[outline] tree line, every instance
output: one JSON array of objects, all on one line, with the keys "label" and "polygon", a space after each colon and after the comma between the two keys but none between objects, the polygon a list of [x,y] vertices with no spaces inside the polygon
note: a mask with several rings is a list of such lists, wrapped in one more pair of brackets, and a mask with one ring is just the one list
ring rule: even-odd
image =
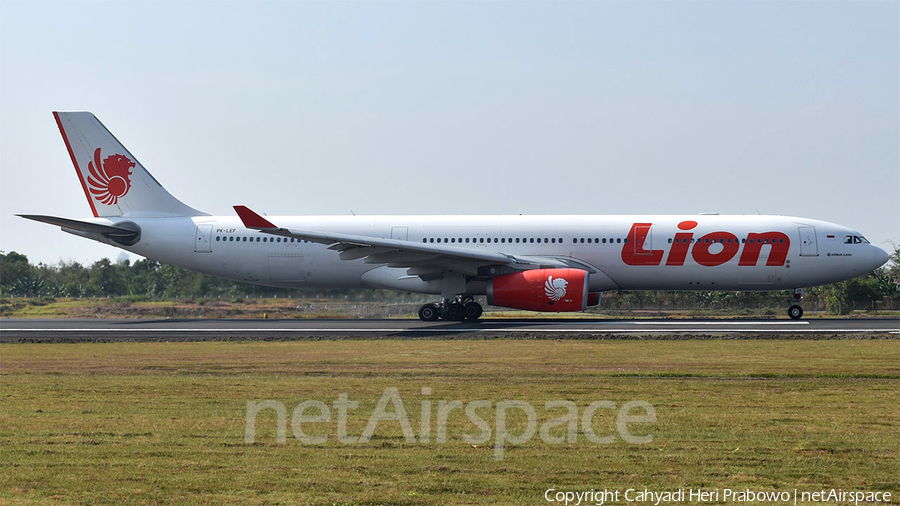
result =
[{"label": "tree line", "polygon": [[346,300],[370,300],[391,298],[390,292],[366,290],[314,289],[292,289],[268,287],[232,281],[145,259],[135,261],[125,260],[117,263],[104,258],[88,266],[74,261],[61,261],[54,265],[30,263],[26,255],[15,252],[5,253],[0,251],[0,297],[49,297],[60,298],[133,296],[154,299],[225,298],[251,297],[340,298]]},{"label": "tree line", "polygon": [[[317,298],[385,302],[424,300],[429,296],[381,290],[303,289],[272,288],[227,280],[146,259],[114,263],[105,257],[88,266],[75,262],[61,261],[54,265],[32,264],[25,255],[16,252],[0,253],[0,297],[110,297],[135,296],[158,299],[265,297]],[[815,287],[807,290],[807,302],[832,313],[843,314],[855,309],[900,309],[900,247],[895,247],[889,263],[880,269],[866,275],[830,285]],[[645,291],[604,294],[600,306],[611,309],[702,308],[730,309],[786,306],[790,292],[652,292]]]}]

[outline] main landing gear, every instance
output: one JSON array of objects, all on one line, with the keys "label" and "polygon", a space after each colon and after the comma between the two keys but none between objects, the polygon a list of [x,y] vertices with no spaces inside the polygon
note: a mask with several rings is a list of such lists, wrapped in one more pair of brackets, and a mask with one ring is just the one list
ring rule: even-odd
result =
[{"label": "main landing gear", "polygon": [[483,311],[482,306],[476,302],[470,297],[457,297],[454,299],[445,299],[440,303],[429,303],[420,307],[418,311],[419,318],[424,321],[435,321],[441,319],[452,321],[476,320],[482,315]]},{"label": "main landing gear", "polygon": [[799,304],[803,297],[805,292],[804,288],[799,288],[794,290],[793,297],[793,303],[788,310],[788,314],[790,318],[796,320],[800,319],[803,315],[803,309]]}]

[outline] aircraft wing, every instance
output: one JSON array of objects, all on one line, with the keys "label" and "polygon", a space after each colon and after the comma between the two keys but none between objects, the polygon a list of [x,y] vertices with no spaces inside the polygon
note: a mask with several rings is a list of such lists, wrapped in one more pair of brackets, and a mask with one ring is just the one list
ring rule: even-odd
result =
[{"label": "aircraft wing", "polygon": [[[233,206],[246,228],[276,235],[329,245],[329,249],[337,250],[342,260],[364,259],[366,263],[409,269],[409,274],[428,279],[448,270],[472,276],[481,275],[489,277],[514,271],[538,268],[574,267],[596,272],[591,267],[569,258],[517,256],[494,251],[477,250],[446,245],[336,233],[296,230],[278,227],[245,206]],[[499,266],[508,268],[496,270],[492,276],[480,268],[489,266]]]}]

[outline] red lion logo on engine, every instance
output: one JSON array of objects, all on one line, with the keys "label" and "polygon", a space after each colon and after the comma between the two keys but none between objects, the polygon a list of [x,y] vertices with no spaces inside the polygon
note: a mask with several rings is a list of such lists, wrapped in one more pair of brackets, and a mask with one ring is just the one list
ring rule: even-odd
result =
[{"label": "red lion logo on engine", "polygon": [[88,179],[90,190],[95,199],[106,205],[116,205],[119,198],[127,194],[131,185],[130,178],[132,169],[136,164],[123,155],[117,154],[107,157],[101,165],[101,149],[97,148],[94,153],[94,161],[89,163],[90,175]]}]

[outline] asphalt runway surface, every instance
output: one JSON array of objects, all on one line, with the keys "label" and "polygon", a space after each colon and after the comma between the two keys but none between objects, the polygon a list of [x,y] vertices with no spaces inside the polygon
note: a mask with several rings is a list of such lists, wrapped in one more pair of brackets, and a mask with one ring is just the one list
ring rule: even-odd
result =
[{"label": "asphalt runway surface", "polygon": [[864,319],[759,320],[737,319],[633,320],[627,319],[486,319],[473,322],[424,322],[417,320],[261,319],[0,319],[0,342],[196,341],[231,340],[318,340],[341,339],[478,339],[505,338],[550,339],[685,339],[698,338],[765,339],[840,339],[900,338],[900,318],[868,318]]}]

